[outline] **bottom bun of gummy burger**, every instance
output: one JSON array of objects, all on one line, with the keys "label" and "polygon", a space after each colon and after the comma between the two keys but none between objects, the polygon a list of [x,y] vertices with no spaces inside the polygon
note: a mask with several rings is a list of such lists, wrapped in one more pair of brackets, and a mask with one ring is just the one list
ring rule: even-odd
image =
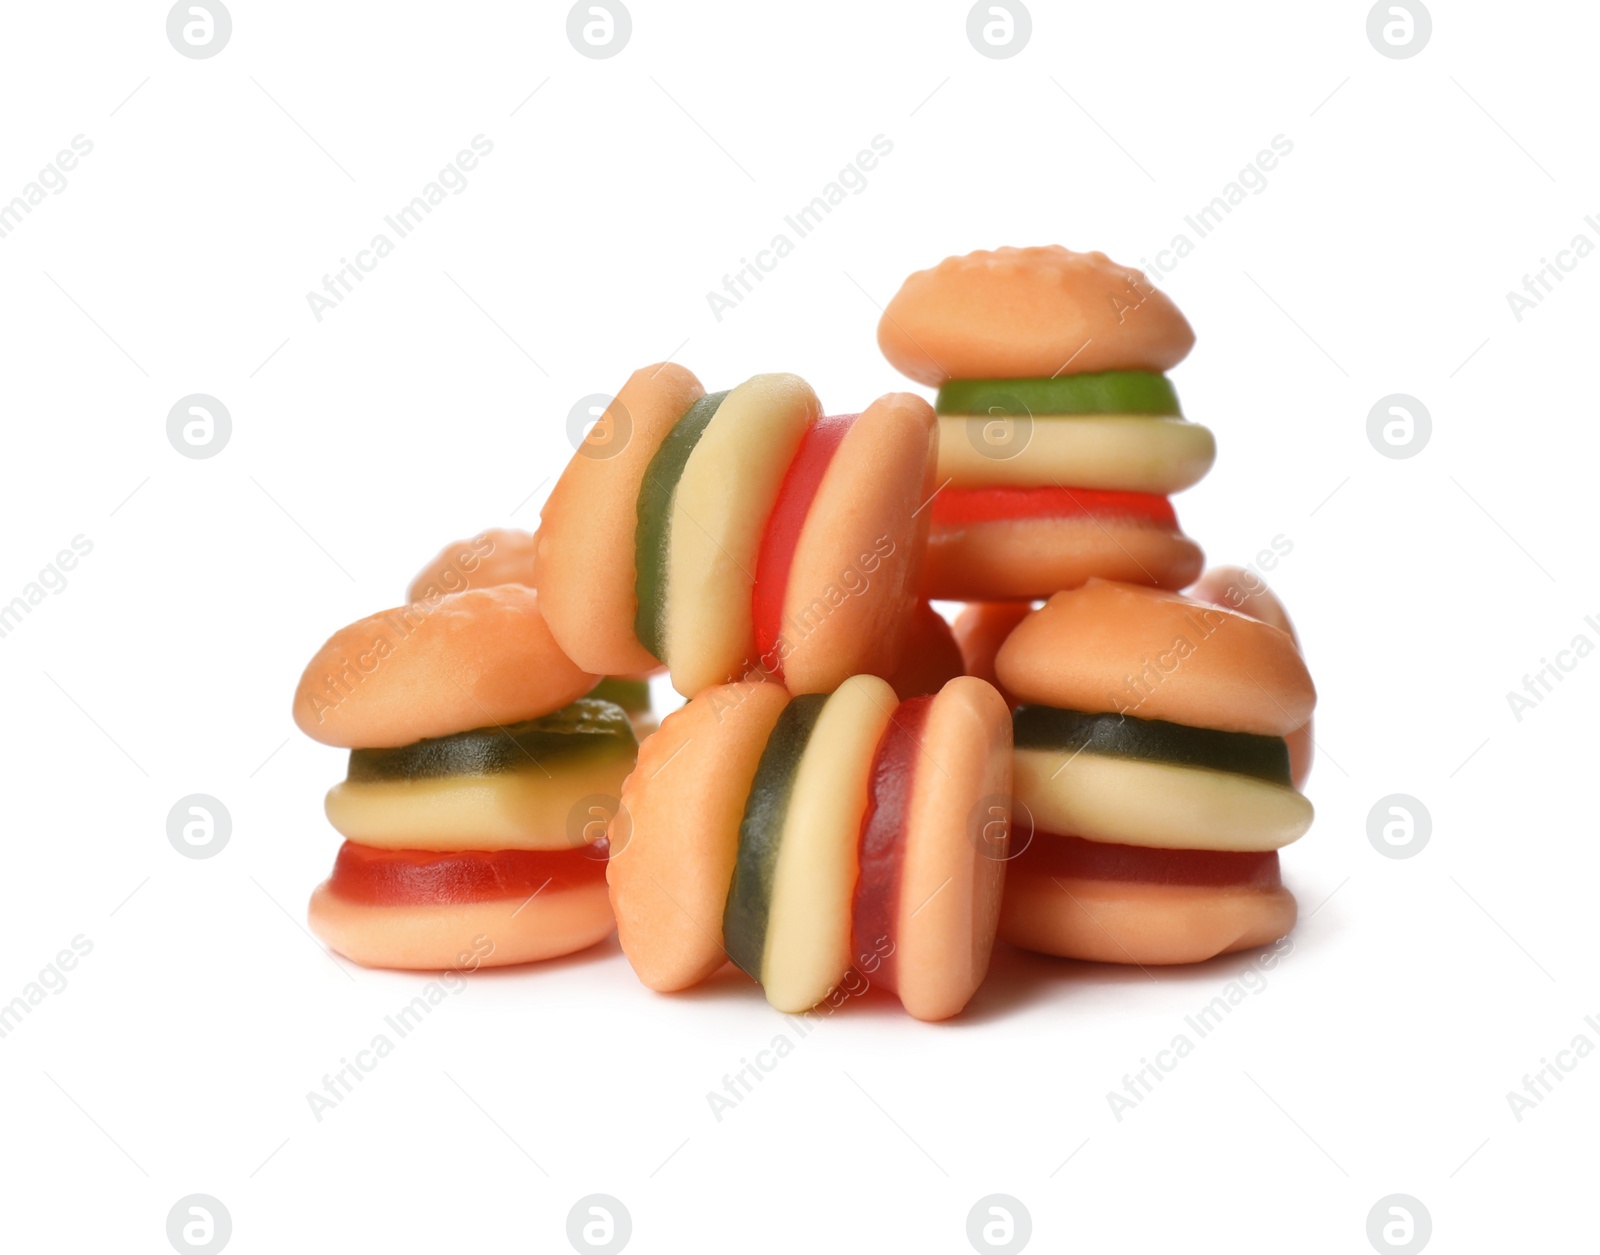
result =
[{"label": "bottom bun of gummy burger", "polygon": [[875,752],[869,784],[869,807],[862,825],[852,917],[854,965],[870,982],[895,992],[908,1012],[921,1020],[942,1020],[960,1012],[981,984],[987,970],[1000,907],[1007,852],[982,840],[991,805],[1009,798],[1011,788],[1010,711],[991,685],[969,677],[956,677],[935,694],[905,701],[895,710]]},{"label": "bottom bun of gummy burger", "polygon": [[1277,852],[1247,853],[1160,849],[1112,845],[1039,832],[1008,867],[998,935],[1010,944],[1045,954],[1089,961],[1150,966],[1198,962],[1223,954],[1267,944],[1289,933],[1298,913],[1293,895],[1281,884]]},{"label": "bottom bun of gummy burger", "polygon": [[1041,598],[1096,578],[1174,589],[1189,583],[1200,573],[1204,557],[1198,545],[1180,531],[1167,499],[1146,494],[1093,492],[1050,487],[1038,489],[946,489],[934,499],[928,545],[922,572],[922,595],[934,599],[993,601]]},{"label": "bottom bun of gummy burger", "polygon": [[443,969],[467,966],[502,966],[556,957],[584,949],[608,936],[615,927],[605,887],[605,844],[558,851],[439,852],[377,849],[346,842],[341,848],[332,875],[312,895],[308,916],[312,931],[333,950],[366,967],[408,969]]}]

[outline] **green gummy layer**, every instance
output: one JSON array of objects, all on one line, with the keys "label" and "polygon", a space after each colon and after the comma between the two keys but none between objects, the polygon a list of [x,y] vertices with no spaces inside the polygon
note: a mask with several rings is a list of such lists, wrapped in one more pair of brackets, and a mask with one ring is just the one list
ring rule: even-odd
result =
[{"label": "green gummy layer", "polygon": [[713,416],[728,393],[724,391],[703,396],[675,423],[648,465],[637,502],[636,549],[635,561],[637,606],[635,628],[638,639],[657,659],[665,661],[665,608],[670,547],[670,529],[675,493],[690,457]]},{"label": "green gummy layer", "polygon": [[1291,787],[1288,746],[1283,738],[1192,727],[1165,721],[1140,719],[1113,713],[1091,714],[1042,706],[1022,706],[1014,714],[1014,742],[1017,749],[1045,749],[1070,753],[1084,752],[1114,757],[1140,759],[1228,772]]},{"label": "green gummy layer", "polygon": [[630,714],[646,713],[652,709],[648,681],[644,680],[611,676],[603,679],[586,695],[588,699],[604,701],[617,705]]},{"label": "green gummy layer", "polygon": [[1180,417],[1181,411],[1175,390],[1164,375],[1137,371],[1111,371],[1058,377],[991,380],[949,380],[941,386],[934,406],[939,415],[981,415],[995,413],[1014,417],[1029,416],[1042,418],[1063,415],[1121,414]]},{"label": "green gummy layer", "polygon": [[436,738],[428,738],[403,747],[355,749],[350,752],[347,781],[370,782],[489,775],[517,771],[536,771],[557,761],[608,755],[637,755],[637,741],[626,712],[616,704],[587,696],[549,715],[505,726],[492,726]]},{"label": "green gummy layer", "polygon": [[784,824],[798,766],[828,696],[822,693],[795,697],[781,713],[769,737],[755,774],[740,826],[738,852],[723,915],[724,946],[730,959],[748,974],[760,982],[775,874]]}]

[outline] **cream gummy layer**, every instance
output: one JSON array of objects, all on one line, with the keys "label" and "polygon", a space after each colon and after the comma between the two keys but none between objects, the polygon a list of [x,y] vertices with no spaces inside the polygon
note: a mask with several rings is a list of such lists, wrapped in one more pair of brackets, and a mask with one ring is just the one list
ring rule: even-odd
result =
[{"label": "cream gummy layer", "polygon": [[1250,851],[1277,849],[1294,842],[1309,829],[1314,815],[1310,802],[1293,788],[1226,771],[1098,754],[1085,750],[1018,749],[1014,761],[1016,798],[1027,807],[1038,830],[1078,836],[1089,840],[1157,848]]},{"label": "cream gummy layer", "polygon": [[1209,471],[1216,457],[1215,438],[1207,427],[1181,418],[1131,415],[1034,415],[1027,428],[1024,446],[1012,456],[998,457],[999,447],[985,447],[983,426],[993,423],[1015,426],[1015,420],[1003,416],[940,414],[939,421],[938,479],[954,488],[1021,487],[1055,484],[1075,488],[1168,494],[1194,485]]},{"label": "cream gummy layer", "polygon": [[607,753],[579,762],[551,764],[547,771],[530,761],[526,768],[479,776],[456,776],[396,781],[342,782],[331,789],[324,802],[328,820],[343,837],[368,846],[446,851],[517,849],[564,849],[591,842],[595,836],[568,831],[574,805],[589,795],[617,796],[635,761],[630,753]]},{"label": "cream gummy layer", "polygon": [[567,848],[595,841],[584,814],[574,815],[575,804],[594,794],[616,797],[637,755],[637,740],[624,710],[604,700],[582,698],[548,715],[515,724],[480,728],[388,749],[353,749],[346,779],[329,791],[324,806],[330,822],[344,837],[366,846],[440,851]]},{"label": "cream gummy layer", "polygon": [[852,907],[860,827],[868,802],[868,777],[873,755],[898,701],[888,683],[875,677],[858,675],[847,680],[825,703],[801,758],[785,813],[774,875],[760,975],[769,1003],[785,1013],[800,1013],[821,1002],[842,979],[851,965]]},{"label": "cream gummy layer", "polygon": [[726,394],[689,457],[673,497],[664,612],[665,657],[670,663],[675,688],[686,695],[731,679],[753,663],[752,593],[757,560],[765,524],[803,435],[821,415],[820,401],[803,379],[786,373],[755,376]]}]

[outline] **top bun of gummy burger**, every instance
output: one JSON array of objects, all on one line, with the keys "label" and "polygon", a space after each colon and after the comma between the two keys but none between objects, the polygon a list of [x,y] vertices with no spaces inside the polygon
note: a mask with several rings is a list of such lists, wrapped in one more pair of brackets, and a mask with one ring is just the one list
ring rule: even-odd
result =
[{"label": "top bun of gummy burger", "polygon": [[323,744],[351,748],[399,747],[427,738],[537,718],[570,704],[593,688],[599,677],[581,671],[559,648],[545,623],[534,591],[519,585],[502,585],[443,596],[435,604],[415,603],[369,616],[334,633],[308,664],[295,694],[293,716],[303,732]]},{"label": "top bun of gummy burger", "polygon": [[1199,728],[1282,737],[1303,725],[1316,701],[1312,680],[1290,635],[1260,620],[1171,592],[1095,579],[1076,590],[1057,593],[1014,630],[999,651],[994,668],[1002,684],[1019,702],[1090,713],[1118,712],[1140,719],[1166,721]]},{"label": "top bun of gummy burger", "polygon": [[935,388],[949,379],[1038,378],[1116,370],[1162,372],[1182,361],[1194,344],[1194,332],[1178,308],[1136,269],[1117,264],[1100,252],[1078,253],[1055,245],[972,252],[910,275],[885,309],[877,331],[880,348],[891,364],[912,379]]}]

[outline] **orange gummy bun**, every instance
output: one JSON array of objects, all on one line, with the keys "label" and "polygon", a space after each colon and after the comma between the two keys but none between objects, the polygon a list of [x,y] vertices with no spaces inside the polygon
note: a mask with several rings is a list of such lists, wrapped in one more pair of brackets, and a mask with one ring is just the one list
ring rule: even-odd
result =
[{"label": "orange gummy bun", "polygon": [[1165,371],[1183,359],[1193,345],[1194,333],[1177,307],[1136,269],[1117,264],[1101,252],[1078,253],[1059,246],[985,250],[947,259],[931,269],[912,274],[888,304],[878,327],[878,342],[886,358],[906,376],[932,387],[951,379],[1035,378],[1113,370]]},{"label": "orange gummy bun", "polygon": [[294,696],[293,718],[304,733],[323,744],[352,748],[404,746],[425,738],[535,718],[564,707],[591,689],[599,677],[581,671],[559,648],[546,625],[535,591],[518,585],[501,585],[449,595],[431,605],[419,603],[380,612],[339,630],[320,648],[306,667]]}]

